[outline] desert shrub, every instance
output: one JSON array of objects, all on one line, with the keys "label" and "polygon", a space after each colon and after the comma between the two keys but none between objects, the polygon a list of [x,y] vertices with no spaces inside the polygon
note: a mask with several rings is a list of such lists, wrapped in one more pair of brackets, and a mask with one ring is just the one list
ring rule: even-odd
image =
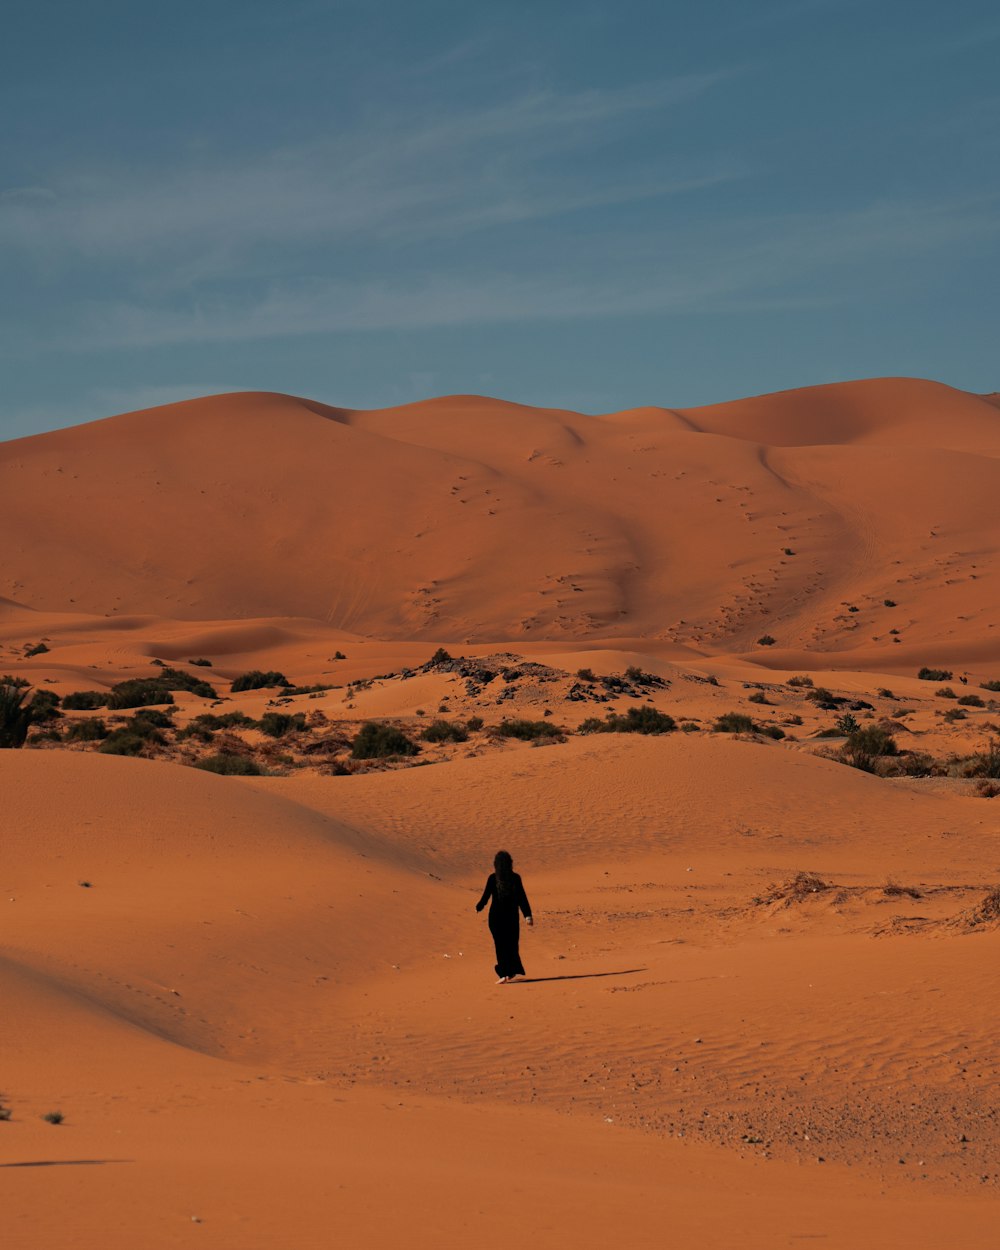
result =
[{"label": "desert shrub", "polygon": [[756,691],[749,696],[748,701],[758,705],[768,705],[768,701],[763,691]]},{"label": "desert shrub", "polygon": [[301,712],[292,714],[273,712],[266,712],[259,722],[259,729],[270,737],[279,738],[290,732],[301,731],[305,726],[305,714]]},{"label": "desert shrub", "polygon": [[28,648],[25,652],[25,658],[31,658],[38,655],[48,653],[51,649],[43,642],[39,642],[39,643]]},{"label": "desert shrub", "polygon": [[779,727],[774,725],[767,725],[763,726],[758,726],[757,732],[768,738],[775,740],[783,740],[786,736],[785,731]]},{"label": "desert shrub", "polygon": [[317,683],[312,685],[298,686],[289,687],[285,692],[288,696],[292,697],[322,693],[335,688],[330,684]]},{"label": "desert shrub", "polygon": [[12,1108],[6,1106],[0,1105],[0,1122],[7,1122],[11,1120],[12,1112]]},{"label": "desert shrub", "polygon": [[958,704],[961,706],[968,706],[981,708],[986,706],[984,701],[980,696],[973,694],[968,694],[958,698]]},{"label": "desert shrub", "polygon": [[222,751],[196,762],[193,766],[199,769],[221,775],[234,776],[262,776],[262,770],[255,760],[249,756],[226,751]]},{"label": "desert shrub", "polygon": [[883,601],[883,605],[888,608],[892,608],[897,606],[897,602],[889,598],[885,598]]},{"label": "desert shrub", "polygon": [[423,740],[434,743],[438,743],[451,741],[456,742],[463,742],[468,740],[468,732],[466,728],[458,724],[449,722],[445,720],[436,720],[422,730],[421,736]]},{"label": "desert shrub", "polygon": [[875,693],[880,697],[888,699],[894,699],[895,697],[893,693],[889,688],[883,687],[878,687]]},{"label": "desert shrub", "polygon": [[500,736],[526,740],[561,737],[563,733],[562,729],[544,720],[534,721],[523,719],[505,720],[497,727],[496,731]]},{"label": "desert shrub", "polygon": [[629,708],[625,715],[610,713],[602,720],[598,718],[589,718],[580,725],[580,732],[661,734],[673,731],[676,727],[676,722],[673,717],[648,706]]},{"label": "desert shrub", "polygon": [[626,667],[625,674],[625,678],[633,683],[644,686],[658,686],[664,684],[663,680],[655,674],[647,672],[635,665]]},{"label": "desert shrub", "polygon": [[103,719],[88,717],[72,723],[67,729],[65,735],[65,741],[95,741],[102,740],[108,737],[109,732]]},{"label": "desert shrub", "polygon": [[814,685],[813,679],[807,675],[799,675],[789,678],[787,684],[793,687],[799,687],[812,688]]},{"label": "desert shrub", "polygon": [[429,667],[451,663],[454,659],[443,647],[439,647],[424,667]]},{"label": "desert shrub", "polygon": [[212,661],[205,658],[189,658],[188,663],[194,666],[205,667],[212,667]]},{"label": "desert shrub", "polygon": [[101,753],[117,755],[134,756],[139,755],[147,745],[147,738],[131,732],[123,728],[114,731],[103,741],[98,749]]},{"label": "desert shrub", "polygon": [[954,699],[957,697],[953,689],[949,686],[945,686],[938,688],[935,692],[935,696],[941,698]]},{"label": "desert shrub", "polygon": [[943,768],[931,755],[921,752],[907,752],[900,755],[897,760],[900,775],[915,777],[921,777],[941,775]]},{"label": "desert shrub", "polygon": [[183,690],[204,698],[217,698],[217,692],[210,684],[184,671],[163,665],[162,674],[158,679],[166,690]]},{"label": "desert shrub", "polygon": [[62,713],[58,710],[59,696],[52,691],[39,689],[35,691],[29,705],[32,723],[37,724],[50,722],[61,717]]},{"label": "desert shrub", "polygon": [[163,729],[173,729],[174,725],[170,714],[165,713],[154,707],[144,707],[137,711],[131,720],[130,724],[136,732],[149,734],[152,730]]},{"label": "desert shrub", "polygon": [[251,670],[236,677],[231,683],[231,692],[236,693],[272,687],[288,687],[292,684],[281,672],[272,671]]},{"label": "desert shrub", "polygon": [[975,789],[978,796],[985,798],[993,798],[1000,795],[1000,784],[985,778],[980,778],[977,782]]},{"label": "desert shrub", "polygon": [[64,1116],[60,1111],[52,1111],[42,1116],[43,1121],[55,1125],[63,1124]]},{"label": "desert shrub", "polygon": [[758,645],[767,646],[771,646],[776,643],[776,639],[769,634],[764,634],[757,640]]},{"label": "desert shrub", "polygon": [[387,758],[395,756],[411,756],[419,753],[420,748],[399,729],[391,725],[369,721],[362,725],[352,743],[351,757],[355,759],[364,759]]},{"label": "desert shrub", "polygon": [[803,718],[797,714],[790,714],[784,718],[784,723],[793,726],[801,726],[803,723]]},{"label": "desert shrub", "polygon": [[966,776],[975,776],[993,779],[1000,779],[1000,738],[991,737],[983,751],[973,756],[966,770]]},{"label": "desert shrub", "polygon": [[597,680],[592,669],[588,667],[579,669],[576,675],[578,679],[589,682],[593,682]]},{"label": "desert shrub", "polygon": [[0,678],[0,748],[20,748],[24,744],[32,718],[31,707],[25,702],[27,683],[20,679],[8,675]]},{"label": "desert shrub", "polygon": [[957,708],[948,708],[943,714],[943,719],[950,724],[956,721],[967,719],[967,714],[963,709]]},{"label": "desert shrub", "polygon": [[825,687],[815,687],[807,693],[806,698],[818,704],[834,704],[836,700],[836,696]]},{"label": "desert shrub", "polygon": [[681,722],[679,726],[680,731],[684,733],[693,733],[699,731],[699,725],[691,721]]},{"label": "desert shrub", "polygon": [[212,730],[234,728],[253,728],[257,726],[257,722],[243,712],[237,711],[232,711],[220,715],[211,713],[202,713],[195,717],[191,723],[199,727]]},{"label": "desert shrub", "polygon": [[713,727],[713,732],[740,733],[747,733],[754,732],[757,727],[752,718],[744,714],[735,712],[727,712],[718,717]]},{"label": "desert shrub", "polygon": [[466,722],[466,728],[471,732],[477,732],[483,728],[484,722],[482,718],[478,716],[471,716]]},{"label": "desert shrub", "polygon": [[107,696],[107,708],[112,709],[125,709],[158,704],[174,704],[173,695],[155,678],[147,679],[131,679],[118,683],[112,687]]},{"label": "desert shrub", "polygon": [[950,670],[936,669],[925,666],[918,671],[917,677],[921,680],[942,682],[951,680],[954,673]]},{"label": "desert shrub", "polygon": [[866,772],[874,772],[878,760],[885,756],[894,756],[899,752],[895,740],[888,731],[878,726],[873,725],[860,728],[851,734],[841,750],[841,758],[850,766]]},{"label": "desert shrub", "polygon": [[859,723],[855,717],[850,713],[846,713],[838,718],[836,722],[836,728],[839,734],[847,736],[853,733],[859,729]]},{"label": "desert shrub", "polygon": [[980,683],[980,688],[992,692],[1000,692],[1000,680],[991,680]]},{"label": "desert shrub", "polygon": [[107,699],[106,693],[102,691],[94,691],[88,690],[73,692],[64,696],[62,700],[62,707],[67,710],[90,710],[105,706]]}]

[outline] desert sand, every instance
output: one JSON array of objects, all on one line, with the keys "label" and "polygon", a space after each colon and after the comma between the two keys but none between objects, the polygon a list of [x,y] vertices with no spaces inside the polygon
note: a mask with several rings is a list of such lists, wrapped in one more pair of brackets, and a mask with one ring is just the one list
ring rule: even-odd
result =
[{"label": "desert sand", "polygon": [[[0,445],[0,669],[60,713],[33,724],[23,749],[0,750],[4,829],[0,867],[0,1186],[5,1242],[18,1250],[480,1245],[774,1247],[992,1247],[997,1244],[1000,900],[1000,800],[980,764],[1000,732],[1000,406],[928,380],[886,379],[807,389],[699,409],[653,408],[593,416],[461,395],[369,413],[282,395],[240,394],[170,405]],[[511,850],[536,914],[520,941],[527,978],[497,987],[489,931],[474,907],[498,847]],[[140,739],[141,709],[102,706],[122,681],[183,679]],[[417,754],[356,760],[351,743],[364,722],[400,729]],[[848,718],[893,739],[896,753],[852,768]],[[587,732],[595,719],[672,716],[670,733]],[[250,670],[281,673],[284,683],[232,690]],[[220,756],[243,762],[247,776],[205,771]],[[503,731],[513,720],[544,727],[524,740]],[[438,720],[462,733],[422,736]]]}]

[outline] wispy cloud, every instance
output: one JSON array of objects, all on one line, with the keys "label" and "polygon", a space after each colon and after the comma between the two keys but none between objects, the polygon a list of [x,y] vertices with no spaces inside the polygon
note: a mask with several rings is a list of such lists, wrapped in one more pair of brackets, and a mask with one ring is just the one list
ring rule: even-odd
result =
[{"label": "wispy cloud", "polygon": [[498,323],[622,317],[630,315],[814,307],[842,302],[862,280],[870,296],[895,282],[895,265],[902,259],[920,260],[944,249],[951,255],[974,249],[1000,234],[1000,219],[992,201],[957,201],[918,206],[906,203],[881,203],[856,212],[786,215],[751,224],[737,220],[709,231],[631,241],[629,254],[598,258],[588,266],[569,265],[533,272],[500,273],[486,268],[460,275],[416,274],[406,279],[383,277],[360,280],[319,278],[270,284],[252,298],[215,295],[172,307],[125,300],[91,303],[82,319],[56,340],[60,346],[72,350],[265,340],[344,332]]},{"label": "wispy cloud", "polygon": [[241,156],[188,158],[163,169],[54,172],[44,186],[0,191],[0,244],[40,257],[50,267],[58,258],[151,263],[176,253],[204,255],[217,265],[253,249],[363,237],[432,237],[458,230],[471,231],[504,221],[548,217],[596,205],[672,194],[744,173],[738,161],[687,161],[687,168],[665,175],[659,163],[654,171],[623,168],[618,186],[596,193],[588,171],[550,168],[552,155],[585,149],[639,115],[658,116],[715,88],[727,75],[713,72],[618,88],[564,93],[534,92],[475,110],[406,119],[384,117],[295,146]]}]

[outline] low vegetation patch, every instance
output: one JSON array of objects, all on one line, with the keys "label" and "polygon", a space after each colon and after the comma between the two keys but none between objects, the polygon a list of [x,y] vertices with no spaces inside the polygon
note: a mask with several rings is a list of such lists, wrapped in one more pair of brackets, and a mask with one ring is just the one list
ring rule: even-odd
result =
[{"label": "low vegetation patch", "polygon": [[505,720],[498,725],[495,732],[502,737],[510,737],[522,740],[530,740],[563,737],[563,729],[545,720],[532,721],[525,719]]},{"label": "low vegetation patch", "polygon": [[28,682],[8,675],[0,678],[0,748],[19,748],[23,746],[32,720],[31,706],[25,703]]},{"label": "low vegetation patch", "polygon": [[848,738],[841,750],[841,757],[845,763],[862,771],[875,773],[878,760],[886,756],[894,756],[898,754],[898,748],[894,738],[888,731],[878,726],[873,725],[857,729]]},{"label": "low vegetation patch", "polygon": [[392,725],[371,721],[363,723],[352,744],[351,755],[352,759],[374,759],[416,755],[420,750],[419,746],[405,735],[402,731]]},{"label": "low vegetation patch", "polygon": [[763,634],[757,641],[760,646],[772,646],[776,644],[776,640],[771,634]]},{"label": "low vegetation patch", "polygon": [[950,670],[937,669],[925,666],[918,671],[917,676],[920,680],[941,682],[951,680],[954,673]]},{"label": "low vegetation patch", "polygon": [[674,731],[677,723],[673,717],[652,707],[630,707],[624,715],[609,712],[603,720],[598,718],[589,718],[580,725],[580,733],[633,733],[657,735]]},{"label": "low vegetation patch", "polygon": [[70,692],[62,698],[62,707],[66,710],[92,710],[106,705],[108,695],[103,691],[87,691]]},{"label": "low vegetation patch", "polygon": [[273,738],[280,738],[291,732],[302,731],[305,727],[305,717],[304,713],[289,714],[277,712],[266,712],[259,722],[260,731]]},{"label": "low vegetation patch", "polygon": [[99,741],[108,738],[109,731],[103,719],[88,717],[74,722],[68,726],[63,739],[69,741]]},{"label": "low vegetation patch", "polygon": [[113,686],[107,695],[107,708],[114,710],[128,709],[153,705],[168,705],[174,703],[173,694],[156,678],[126,680]]},{"label": "low vegetation patch", "polygon": [[736,712],[727,712],[718,717],[713,727],[713,732],[738,733],[751,733],[757,730],[756,722],[750,717],[744,714]]},{"label": "low vegetation patch", "polygon": [[232,693],[275,687],[290,687],[291,684],[285,675],[277,671],[271,671],[252,670],[238,676],[232,681],[231,688]]},{"label": "low vegetation patch", "polygon": [[468,740],[468,729],[460,724],[441,719],[433,722],[422,730],[420,737],[424,740],[433,743],[455,742],[460,743]]},{"label": "low vegetation patch", "polygon": [[980,684],[980,688],[992,692],[1000,692],[1000,680],[990,680]]}]

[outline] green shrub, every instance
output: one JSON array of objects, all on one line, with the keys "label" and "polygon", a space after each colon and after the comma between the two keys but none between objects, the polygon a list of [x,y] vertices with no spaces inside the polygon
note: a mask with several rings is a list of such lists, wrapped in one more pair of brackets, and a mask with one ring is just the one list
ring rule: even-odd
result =
[{"label": "green shrub", "polygon": [[699,727],[696,723],[689,721],[680,723],[679,730],[684,733],[694,733],[699,731]]},{"label": "green shrub", "polygon": [[966,776],[974,776],[992,779],[1000,779],[1000,738],[990,737],[984,751],[972,757],[970,764],[966,771]]},{"label": "green shrub", "polygon": [[824,687],[815,687],[808,692],[806,696],[807,699],[818,704],[835,704],[836,698],[831,691]]},{"label": "green shrub", "polygon": [[954,699],[957,697],[953,689],[949,686],[939,687],[935,692],[935,696],[941,698]]},{"label": "green shrub", "polygon": [[718,717],[713,727],[713,732],[740,733],[746,733],[755,732],[757,728],[756,724],[750,716],[736,712],[728,712]]},{"label": "green shrub", "polygon": [[630,707],[624,716],[616,713],[609,713],[605,719],[590,718],[581,724],[580,733],[636,733],[656,735],[673,731],[676,727],[675,718],[646,705],[641,707]]},{"label": "green shrub", "polygon": [[252,670],[236,677],[233,681],[231,687],[232,692],[236,693],[272,687],[288,687],[292,684],[281,672],[273,671]]},{"label": "green shrub", "polygon": [[985,702],[980,696],[973,694],[968,694],[958,698],[958,704],[962,706],[980,707],[981,708],[986,706]]},{"label": "green shrub", "polygon": [[763,634],[757,641],[760,646],[774,646],[777,640],[769,634]]},{"label": "green shrub", "polygon": [[63,1124],[64,1116],[60,1111],[52,1111],[42,1116],[43,1121],[55,1125]]},{"label": "green shrub", "polygon": [[105,692],[88,690],[73,692],[64,696],[62,700],[62,707],[67,710],[90,710],[105,706],[108,697]]},{"label": "green shrub", "polygon": [[436,743],[451,741],[458,742],[465,742],[468,738],[468,732],[466,728],[460,725],[443,720],[436,720],[422,730],[421,738],[426,741]]},{"label": "green shrub", "polygon": [[234,776],[262,776],[262,770],[252,757],[233,752],[221,751],[216,754],[205,758],[195,763],[194,767],[202,770],[221,775]]},{"label": "green shrub", "polygon": [[478,732],[483,728],[484,722],[482,718],[478,716],[471,716],[466,722],[466,728],[471,732]]},{"label": "green shrub", "polygon": [[187,691],[200,697],[214,699],[218,697],[216,690],[208,683],[182,670],[164,666],[161,675],[158,679],[165,689]]},{"label": "green shrub", "polygon": [[851,734],[841,750],[841,756],[849,765],[863,771],[874,773],[878,759],[885,756],[894,756],[899,752],[895,740],[887,730],[875,725],[860,728]]},{"label": "green shrub", "polygon": [[990,680],[980,684],[980,688],[992,692],[1000,692],[1000,680]]},{"label": "green shrub", "polygon": [[857,731],[860,727],[859,723],[855,717],[850,713],[846,713],[838,718],[836,722],[836,727],[838,734],[847,736]]},{"label": "green shrub", "polygon": [[126,729],[121,728],[112,732],[102,743],[98,749],[100,753],[116,755],[133,756],[139,755],[148,744],[149,739]]},{"label": "green shrub", "polygon": [[591,668],[588,667],[579,669],[576,675],[578,679],[589,682],[594,682],[597,680]]},{"label": "green shrub", "polygon": [[196,716],[191,723],[200,728],[212,730],[234,728],[256,728],[258,723],[241,711],[232,711],[220,715],[209,713],[202,713]]},{"label": "green shrub", "polygon": [[917,677],[921,680],[942,682],[951,680],[954,673],[950,670],[936,669],[924,666],[918,672]]},{"label": "green shrub", "polygon": [[758,732],[764,736],[776,740],[783,740],[786,736],[785,731],[779,727],[774,725],[768,725],[764,726],[758,726]]},{"label": "green shrub", "polygon": [[159,680],[146,678],[126,680],[113,686],[107,696],[107,707],[112,710],[133,708],[151,705],[168,705],[174,703],[173,695],[163,686]]},{"label": "green shrub", "polygon": [[107,739],[109,732],[103,719],[88,717],[74,722],[68,726],[65,735],[65,741],[95,741]]},{"label": "green shrub", "polygon": [[290,697],[294,697],[321,693],[335,688],[330,684],[326,684],[318,683],[313,685],[297,686],[293,686],[289,687],[285,690],[285,694]]},{"label": "green shrub", "polygon": [[134,731],[149,736],[152,730],[161,729],[173,729],[174,725],[170,714],[165,713],[154,707],[145,707],[136,712],[130,723]]},{"label": "green shrub", "polygon": [[498,735],[505,737],[511,737],[521,740],[529,740],[560,737],[564,734],[561,728],[545,720],[533,721],[525,719],[505,720],[495,729]]},{"label": "green shrub", "polygon": [[187,661],[193,666],[206,667],[212,667],[212,661],[205,658],[192,658]]},{"label": "green shrub", "polygon": [[259,729],[270,737],[279,738],[289,733],[303,730],[305,726],[305,716],[303,712],[290,714],[275,712],[266,712],[259,722]]},{"label": "green shrub", "polygon": [[20,679],[8,675],[0,678],[0,748],[20,748],[24,744],[32,718],[31,706],[25,703],[27,683]]},{"label": "green shrub", "polygon": [[49,722],[61,717],[62,713],[58,711],[59,697],[54,691],[37,689],[30,702],[29,707],[31,714],[32,723],[37,724]]},{"label": "green shrub", "polygon": [[420,747],[397,728],[388,724],[369,721],[362,725],[352,744],[351,757],[355,759],[365,759],[388,758],[396,756],[411,756],[419,753]]}]

